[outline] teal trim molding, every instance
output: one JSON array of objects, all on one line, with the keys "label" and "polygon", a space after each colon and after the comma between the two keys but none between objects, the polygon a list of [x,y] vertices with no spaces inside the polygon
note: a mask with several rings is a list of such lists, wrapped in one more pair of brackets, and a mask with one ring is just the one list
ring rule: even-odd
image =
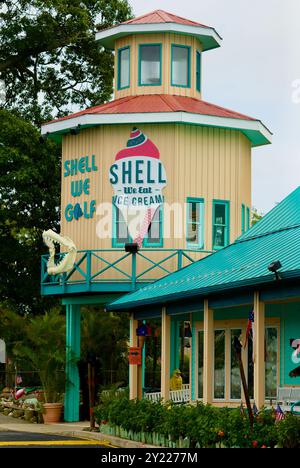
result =
[{"label": "teal trim molding", "polygon": [[79,422],[80,389],[80,382],[77,362],[80,358],[80,305],[67,305],[66,312],[66,384],[64,408],[64,418],[66,422]]},{"label": "teal trim molding", "polygon": [[[139,44],[138,55],[138,86],[161,86],[162,84],[162,43],[148,43],[146,44]],[[160,50],[160,79],[158,83],[154,83],[148,84],[142,83],[141,78],[141,52],[142,48],[150,47],[152,46],[159,46]]]},{"label": "teal trim molding", "polygon": [[[117,64],[118,62],[117,79],[117,90],[121,90],[126,89],[130,87],[130,71],[131,61],[130,54],[131,56],[130,46],[128,46],[118,49],[118,57]],[[128,80],[128,84],[124,85],[126,86],[121,86],[121,56],[124,51],[127,51],[125,50],[129,50],[129,65]]]},{"label": "teal trim molding", "polygon": [[[186,88],[190,88],[191,86],[191,69],[190,71],[191,65],[191,47],[177,44],[172,44],[171,47],[171,86]],[[178,84],[174,81],[173,72],[173,63],[174,49],[176,48],[181,48],[186,49],[188,50],[187,59],[188,57],[187,64],[187,83],[186,85]]]}]

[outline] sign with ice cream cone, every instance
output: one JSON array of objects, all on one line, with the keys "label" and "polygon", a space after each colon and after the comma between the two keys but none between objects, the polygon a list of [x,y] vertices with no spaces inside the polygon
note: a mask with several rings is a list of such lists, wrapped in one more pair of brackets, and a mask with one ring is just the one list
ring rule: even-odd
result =
[{"label": "sign with ice cream cone", "polygon": [[116,156],[114,164],[110,167],[109,178],[114,190],[113,202],[117,208],[121,211],[123,217],[127,224],[129,234],[136,243],[141,246],[156,211],[163,204],[164,200],[162,192],[166,184],[166,176],[165,169],[160,159],[160,154],[158,149],[152,141],[137,128],[133,128],[128,141],[126,148],[119,151]]}]

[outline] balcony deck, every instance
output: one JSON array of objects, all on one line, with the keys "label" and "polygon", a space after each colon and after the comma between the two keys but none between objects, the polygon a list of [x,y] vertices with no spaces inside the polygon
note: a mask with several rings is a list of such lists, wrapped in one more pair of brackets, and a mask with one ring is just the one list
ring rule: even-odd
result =
[{"label": "balcony deck", "polygon": [[[121,249],[84,250],[78,251],[76,262],[70,272],[57,275],[48,275],[47,268],[48,255],[43,255],[41,259],[41,292],[42,296],[53,295],[69,295],[90,293],[123,292],[129,292],[162,277],[202,258],[212,252],[200,250],[164,249],[141,249],[136,254],[128,253]],[[64,254],[57,254],[56,261],[59,262]]]}]

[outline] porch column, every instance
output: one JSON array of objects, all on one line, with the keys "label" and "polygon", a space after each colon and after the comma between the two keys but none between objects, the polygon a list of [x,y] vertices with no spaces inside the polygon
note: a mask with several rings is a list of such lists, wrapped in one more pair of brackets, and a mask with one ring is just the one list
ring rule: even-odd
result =
[{"label": "porch column", "polygon": [[66,306],[66,385],[64,409],[64,419],[68,422],[75,422],[79,421],[80,390],[80,381],[77,363],[80,357],[80,305],[68,304]]},{"label": "porch column", "polygon": [[[129,399],[142,399],[142,367],[134,364],[129,366]],[[138,347],[138,338],[136,335],[136,330],[138,327],[138,320],[134,319],[134,314],[132,314],[130,320],[130,347]]]},{"label": "porch column", "polygon": [[214,358],[213,360],[214,352],[214,314],[213,310],[209,308],[208,300],[204,300],[204,348],[203,371],[203,401],[205,404],[212,403],[213,397],[213,380]]},{"label": "porch column", "polygon": [[167,315],[166,309],[164,306],[162,310],[161,343],[161,396],[164,401],[168,401],[170,398],[170,337],[171,319],[169,315]]},{"label": "porch column", "polygon": [[260,300],[259,292],[255,292],[254,295],[254,399],[257,407],[260,408],[265,404],[265,304],[262,302]]}]

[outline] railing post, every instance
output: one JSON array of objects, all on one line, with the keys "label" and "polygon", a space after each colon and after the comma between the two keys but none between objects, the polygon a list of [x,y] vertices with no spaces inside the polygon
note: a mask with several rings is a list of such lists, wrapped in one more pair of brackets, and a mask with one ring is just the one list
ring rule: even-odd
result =
[{"label": "railing post", "polygon": [[86,283],[87,291],[91,290],[90,289],[91,277],[91,250],[87,251],[87,260],[86,279]]},{"label": "railing post", "polygon": [[135,290],[136,288],[136,263],[137,259],[136,257],[136,253],[132,253],[132,289]]},{"label": "railing post", "polygon": [[182,250],[178,250],[178,264],[177,266],[178,270],[182,268],[183,253]]}]

